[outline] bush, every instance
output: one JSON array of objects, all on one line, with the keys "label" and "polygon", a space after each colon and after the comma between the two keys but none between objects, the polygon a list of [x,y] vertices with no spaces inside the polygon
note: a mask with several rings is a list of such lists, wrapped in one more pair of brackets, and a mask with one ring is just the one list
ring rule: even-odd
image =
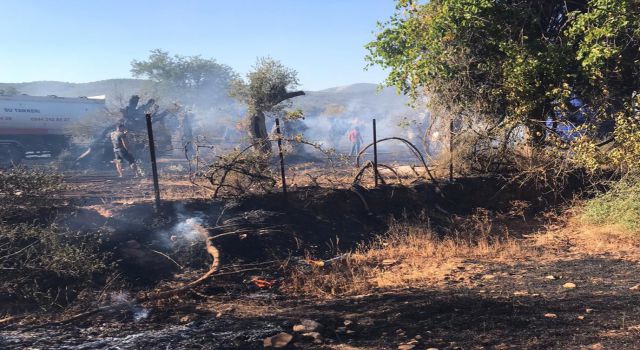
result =
[{"label": "bush", "polygon": [[61,232],[54,226],[38,226],[31,224],[23,224],[9,225],[0,223],[0,290],[0,298],[15,302],[37,303],[42,307],[65,304],[72,300],[81,290],[91,286],[93,280],[99,275],[110,270],[104,259],[98,252],[97,246],[94,238],[74,233]]},{"label": "bush", "polygon": [[598,195],[586,203],[583,213],[583,218],[590,223],[600,225],[614,225],[635,232],[640,230],[640,200],[640,176],[636,175],[629,175],[618,181],[612,184],[610,189],[606,192]]},{"label": "bush", "polygon": [[43,308],[54,305],[63,305],[74,299],[80,291],[92,285],[96,277],[109,270],[104,258],[98,251],[97,240],[85,234],[70,232],[47,223],[58,213],[58,209],[68,207],[68,201],[61,195],[65,187],[62,175],[49,169],[38,169],[17,167],[4,171],[0,171],[0,300],[7,301],[3,306],[10,306],[14,304],[38,305]]},{"label": "bush", "polygon": [[48,169],[37,169],[22,167],[17,167],[4,171],[0,171],[0,217],[4,222],[11,221],[32,221],[38,218],[42,211],[49,212],[53,209],[61,207],[65,204],[65,200],[61,195],[64,188],[63,178],[61,174]]},{"label": "bush", "polygon": [[249,194],[264,193],[268,193],[272,191],[277,184],[277,175],[269,166],[270,154],[256,151],[251,148],[246,148],[241,151],[237,150],[218,156],[218,160],[211,164],[203,175],[211,185],[210,189],[214,191],[214,198],[219,197],[236,197]]}]

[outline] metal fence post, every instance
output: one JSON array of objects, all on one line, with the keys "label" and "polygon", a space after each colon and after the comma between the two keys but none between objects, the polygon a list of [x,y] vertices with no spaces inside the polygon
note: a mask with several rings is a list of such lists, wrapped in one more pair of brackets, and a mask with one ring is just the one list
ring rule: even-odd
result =
[{"label": "metal fence post", "polygon": [[378,188],[378,176],[379,178],[378,169],[378,161],[377,142],[376,121],[375,117],[373,120],[373,137],[374,159],[373,165],[374,169],[374,186]]},{"label": "metal fence post", "polygon": [[282,147],[282,136],[280,128],[279,118],[275,119],[276,128],[276,132],[278,136],[278,140],[277,140],[279,152],[280,166],[282,182],[283,196],[285,206],[288,204],[287,191],[285,172],[284,159]]},{"label": "metal fence post", "polygon": [[451,116],[449,128],[449,150],[450,154],[449,165],[449,181],[453,183],[453,141],[454,131],[453,133],[454,127],[453,116]]},{"label": "metal fence post", "polygon": [[155,146],[154,142],[151,115],[150,113],[146,113],[145,115],[148,134],[149,142],[149,148],[151,161],[153,180],[154,189],[155,197],[155,208],[157,212],[160,208],[161,203],[160,200],[160,192],[156,160]]}]

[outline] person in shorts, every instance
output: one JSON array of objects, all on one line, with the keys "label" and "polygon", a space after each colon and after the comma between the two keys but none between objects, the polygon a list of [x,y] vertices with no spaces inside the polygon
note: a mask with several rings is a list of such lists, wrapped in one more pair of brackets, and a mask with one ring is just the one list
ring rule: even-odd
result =
[{"label": "person in shorts", "polygon": [[135,159],[131,154],[128,149],[128,145],[125,128],[123,124],[118,124],[115,131],[110,134],[111,142],[112,142],[115,159],[114,160],[114,164],[118,173],[120,177],[123,177],[122,161],[125,160],[129,163],[131,168],[137,177],[138,172],[138,168],[136,164]]}]

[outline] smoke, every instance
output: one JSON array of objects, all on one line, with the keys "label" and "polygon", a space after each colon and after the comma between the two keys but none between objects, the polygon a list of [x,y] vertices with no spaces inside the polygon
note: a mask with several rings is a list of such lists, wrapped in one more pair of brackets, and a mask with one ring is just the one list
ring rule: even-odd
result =
[{"label": "smoke", "polygon": [[[429,113],[424,109],[414,109],[408,105],[409,100],[406,96],[398,95],[393,88],[379,90],[375,84],[356,84],[347,86],[317,91],[306,91],[306,95],[293,98],[291,109],[301,109],[306,117],[303,121],[304,138],[327,148],[334,149],[340,153],[348,153],[351,146],[346,134],[358,125],[365,145],[372,142],[372,119],[376,118],[378,139],[393,136],[406,138],[421,148],[425,122],[429,117]],[[204,144],[214,144],[228,148],[234,147],[246,140],[247,135],[246,130],[237,130],[237,124],[245,118],[246,107],[231,99],[219,98],[214,105],[207,98],[205,94],[201,101],[189,95],[192,105],[185,106],[194,114],[193,137],[202,139]],[[404,146],[398,143],[390,142],[379,145],[379,153],[404,152]],[[274,118],[267,118],[267,130],[273,130]]]},{"label": "smoke", "polygon": [[149,315],[149,310],[140,307],[136,307],[133,312],[134,321],[137,322],[146,319]]},{"label": "smoke", "polygon": [[[305,123],[307,127],[304,135],[307,140],[317,142],[327,148],[332,148],[341,153],[346,153],[350,152],[351,144],[347,137],[348,132],[357,126],[363,139],[363,147],[373,141],[372,119],[376,119],[378,139],[389,137],[399,137],[407,139],[421,148],[426,127],[430,119],[430,113],[424,108],[413,108],[408,105],[408,99],[404,96],[397,95],[393,89],[384,89],[380,91],[376,91],[375,85],[364,84],[355,85],[309,93],[296,102],[296,107],[301,108],[305,113]],[[401,143],[391,141],[379,144],[378,151],[382,154],[387,153],[387,158],[392,158],[398,155],[410,155]]]},{"label": "smoke", "polygon": [[[429,118],[425,108],[414,109],[408,106],[407,96],[398,95],[393,88],[378,89],[375,84],[354,84],[346,86],[316,91],[306,91],[306,95],[291,99],[293,109],[301,109],[305,116],[304,124],[307,128],[304,132],[305,139],[321,144],[324,148],[332,148],[341,153],[349,153],[350,144],[347,138],[348,131],[358,125],[366,145],[372,141],[371,119],[376,118],[378,128],[378,138],[395,136],[407,138],[419,147],[424,130],[424,121]],[[142,99],[155,98],[161,109],[169,108],[177,103],[193,114],[191,141],[198,139],[202,145],[215,145],[219,148],[227,149],[232,148],[246,140],[247,132],[237,128],[238,123],[243,120],[246,114],[246,107],[229,97],[227,92],[220,86],[206,87],[199,91],[191,91],[173,90],[169,92],[160,89],[150,81],[129,79],[79,84],[68,84],[52,82],[29,83],[20,85],[18,89],[32,95],[85,96],[106,95],[109,109],[117,112],[128,100],[131,95],[138,94]],[[379,152],[403,152],[401,144],[391,142],[380,145]],[[185,140],[174,134],[173,145],[174,155],[181,155]],[[267,125],[269,131],[272,125]],[[420,122],[412,123],[415,119]]]},{"label": "smoke", "polygon": [[201,216],[191,217],[186,218],[181,214],[178,216],[180,221],[170,230],[169,234],[172,241],[185,240],[190,242],[203,239],[200,233],[199,233],[203,226],[203,220]]},{"label": "smoke", "polygon": [[191,245],[197,242],[197,243],[201,244],[202,238],[202,230],[205,230],[205,217],[204,213],[197,211],[190,211],[183,206],[185,205],[180,203],[175,205],[175,211],[177,214],[177,222],[168,229],[157,232],[156,237],[156,245],[157,243],[159,248],[174,250],[184,245]]},{"label": "smoke", "polygon": [[109,298],[112,305],[124,306],[132,313],[134,321],[138,322],[147,318],[150,313],[148,309],[139,306],[135,304],[135,299],[128,293],[121,291],[117,292],[112,292]]}]

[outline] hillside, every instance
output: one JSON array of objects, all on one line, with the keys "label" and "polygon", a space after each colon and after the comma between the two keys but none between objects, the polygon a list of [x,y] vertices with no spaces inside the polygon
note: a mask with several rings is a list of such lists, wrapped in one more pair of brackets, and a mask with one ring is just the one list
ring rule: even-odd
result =
[{"label": "hillside", "polygon": [[332,113],[325,110],[329,105],[342,106],[346,109],[345,112],[352,113],[361,113],[363,117],[382,117],[391,114],[396,114],[402,111],[408,111],[411,109],[407,106],[408,100],[405,96],[397,94],[393,88],[386,88],[380,89],[376,84],[366,84],[362,83],[326,89],[318,91],[308,91],[306,95],[298,98],[294,102],[295,106],[302,109],[311,114],[321,114],[324,112]]},{"label": "hillside", "polygon": [[108,100],[140,92],[149,87],[149,81],[138,79],[111,79],[86,83],[72,83],[56,81],[40,81],[20,83],[0,83],[0,89],[5,89],[9,87],[15,87],[19,92],[30,95],[37,96],[55,95],[62,97],[94,96],[99,95],[107,95]]}]

